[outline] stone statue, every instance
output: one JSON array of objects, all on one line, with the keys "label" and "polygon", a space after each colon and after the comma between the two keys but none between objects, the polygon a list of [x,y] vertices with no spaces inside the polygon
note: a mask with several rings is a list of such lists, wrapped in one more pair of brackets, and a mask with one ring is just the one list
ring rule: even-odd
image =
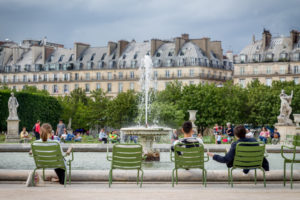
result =
[{"label": "stone statue", "polygon": [[11,96],[8,101],[8,103],[9,115],[8,120],[19,120],[17,113],[17,109],[19,105],[17,100],[15,96],[14,98],[14,94],[12,91]]},{"label": "stone statue", "polygon": [[286,95],[284,90],[282,90],[280,95],[281,105],[280,110],[280,114],[277,118],[278,120],[278,124],[285,125],[294,125],[291,119],[290,120],[290,116],[292,112],[291,102],[293,97],[293,91],[292,91],[290,96]]}]

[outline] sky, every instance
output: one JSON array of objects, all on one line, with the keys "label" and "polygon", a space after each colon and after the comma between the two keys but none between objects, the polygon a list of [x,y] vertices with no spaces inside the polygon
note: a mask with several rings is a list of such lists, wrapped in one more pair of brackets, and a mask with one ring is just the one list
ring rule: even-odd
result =
[{"label": "sky", "polygon": [[247,45],[251,43],[253,35],[260,40],[264,28],[271,31],[272,36],[289,35],[290,30],[295,29],[300,30],[300,0],[146,0],[32,0],[0,0],[0,40],[9,39],[20,43],[24,39],[42,39],[46,36],[49,41],[63,44],[68,48],[72,48],[75,41],[87,43],[93,46],[106,46],[108,41],[117,41],[122,39],[130,41],[134,39],[138,42],[155,38],[169,40],[187,32],[191,38],[197,38],[208,37],[212,40],[222,41],[223,51],[232,50],[237,54]]}]

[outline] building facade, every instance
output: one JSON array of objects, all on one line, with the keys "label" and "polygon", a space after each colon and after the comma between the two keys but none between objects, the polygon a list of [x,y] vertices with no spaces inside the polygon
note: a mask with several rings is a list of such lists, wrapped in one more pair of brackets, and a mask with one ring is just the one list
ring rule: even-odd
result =
[{"label": "building facade", "polygon": [[252,81],[257,79],[261,82],[271,87],[273,81],[294,81],[297,85],[300,80],[300,32],[296,30],[292,30],[289,37],[284,36],[276,37],[272,37],[271,33],[267,30],[264,30],[262,34],[262,39],[257,41],[253,36],[252,44],[246,46],[234,60],[234,74],[233,78],[235,84],[239,84],[244,87]]},{"label": "building facade", "polygon": [[156,90],[163,90],[169,82],[176,80],[180,81],[184,84],[191,84],[208,83],[223,84],[224,81],[232,79],[233,63],[224,56],[220,41],[212,41],[208,38],[194,39],[189,39],[189,34],[183,34],[171,41],[155,39],[138,43],[134,40],[130,42],[123,40],[116,42],[108,42],[107,46],[103,47],[91,47],[90,45],[76,42],[71,50],[63,47],[64,45],[46,42],[46,39],[40,41],[32,40],[24,40],[21,45],[10,42],[4,42],[0,43],[0,83],[16,90],[20,90],[25,86],[35,86],[39,89],[47,90],[52,96],[66,95],[76,88],[83,88],[87,94],[94,90],[101,89],[106,92],[108,96],[115,96],[119,93],[124,91],[131,90],[140,91],[139,78],[139,68],[142,64],[142,60],[145,55],[151,56],[153,63],[153,76],[154,83],[153,88]]}]

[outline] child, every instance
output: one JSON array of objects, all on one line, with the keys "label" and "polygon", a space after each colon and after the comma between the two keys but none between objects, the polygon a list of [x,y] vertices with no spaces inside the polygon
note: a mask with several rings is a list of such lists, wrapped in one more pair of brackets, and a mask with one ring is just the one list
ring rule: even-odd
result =
[{"label": "child", "polygon": [[217,137],[217,144],[221,144],[222,137],[222,133],[220,132],[218,132]]}]

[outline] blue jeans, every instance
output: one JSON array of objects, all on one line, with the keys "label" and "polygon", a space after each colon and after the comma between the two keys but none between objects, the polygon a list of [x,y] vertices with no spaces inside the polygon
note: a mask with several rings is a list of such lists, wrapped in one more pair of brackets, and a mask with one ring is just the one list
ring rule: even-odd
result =
[{"label": "blue jeans", "polygon": [[266,144],[267,142],[267,138],[262,136],[259,136],[259,139]]}]

